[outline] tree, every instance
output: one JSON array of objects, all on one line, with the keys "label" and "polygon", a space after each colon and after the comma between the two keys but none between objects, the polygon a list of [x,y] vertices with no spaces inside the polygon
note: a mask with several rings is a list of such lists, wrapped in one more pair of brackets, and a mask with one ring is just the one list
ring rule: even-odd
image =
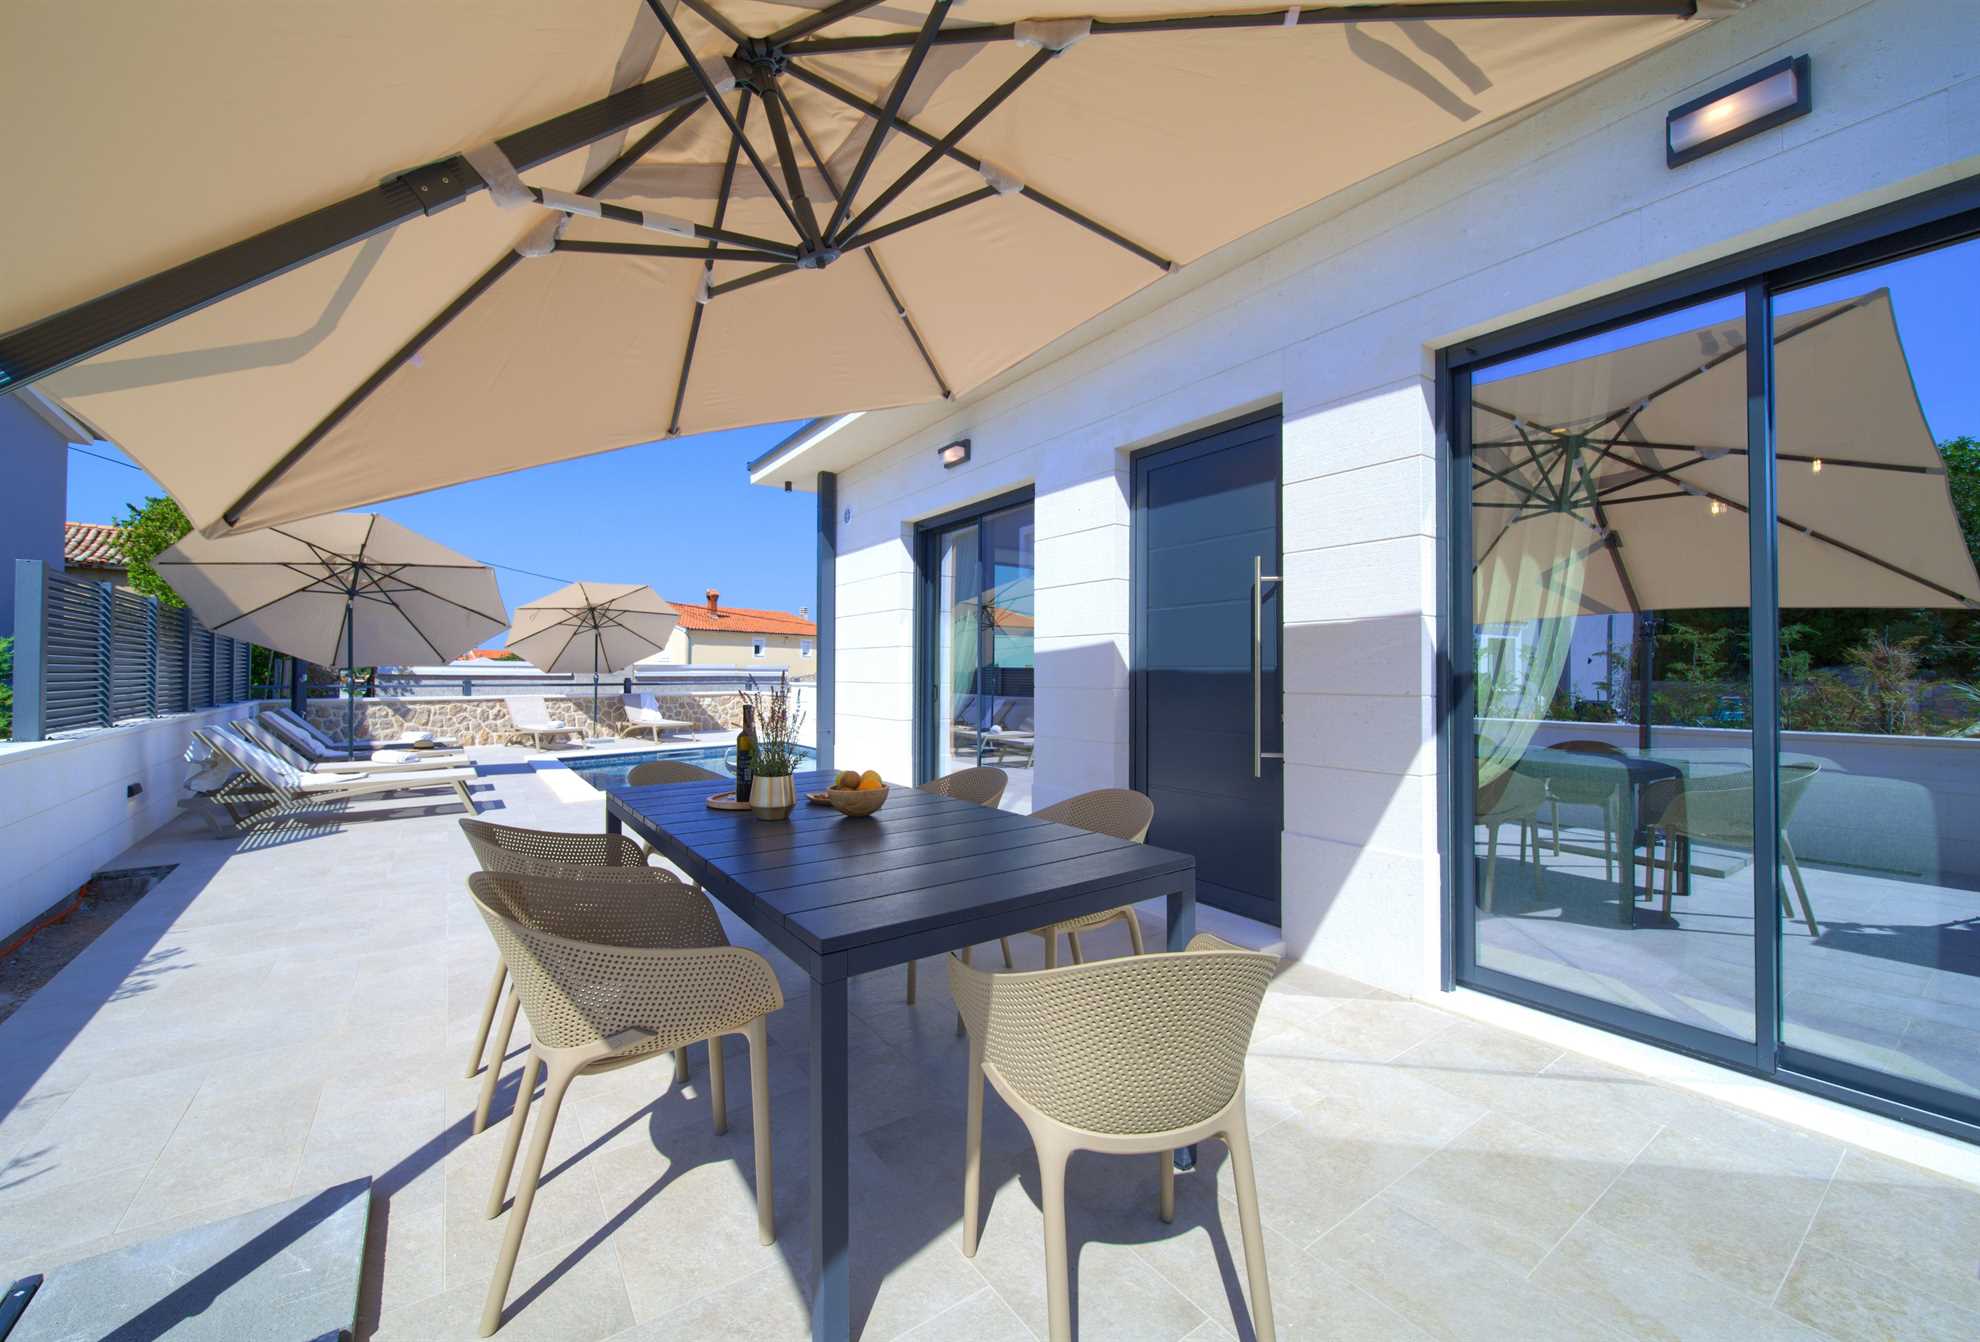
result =
[{"label": "tree", "polygon": [[154,496],[147,499],[143,506],[128,505],[124,516],[116,520],[120,530],[116,544],[126,563],[130,586],[138,592],[155,597],[163,604],[178,607],[185,604],[152,566],[153,558],[192,531],[192,525],[174,499]]},{"label": "tree", "polygon": [[0,636],[0,739],[11,739],[13,647],[13,638]]},{"label": "tree", "polygon": [[1968,435],[1961,435],[1938,445],[1947,470],[1948,485],[1954,507],[1968,547],[1976,565],[1980,567],[1980,440]]}]

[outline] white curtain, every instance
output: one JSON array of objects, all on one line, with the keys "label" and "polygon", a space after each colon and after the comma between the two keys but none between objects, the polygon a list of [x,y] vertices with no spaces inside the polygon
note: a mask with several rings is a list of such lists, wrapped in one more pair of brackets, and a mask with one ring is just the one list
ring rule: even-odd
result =
[{"label": "white curtain", "polygon": [[1555,693],[1568,660],[1589,558],[1602,548],[1599,534],[1586,518],[1565,512],[1548,512],[1512,523],[1475,568],[1474,607],[1476,670],[1477,785],[1482,788],[1512,768],[1524,754]]}]

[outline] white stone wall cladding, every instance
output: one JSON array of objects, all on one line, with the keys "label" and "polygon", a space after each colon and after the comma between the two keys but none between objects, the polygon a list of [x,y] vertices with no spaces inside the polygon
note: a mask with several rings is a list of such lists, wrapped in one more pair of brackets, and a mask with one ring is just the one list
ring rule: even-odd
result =
[{"label": "white stone wall cladding", "polygon": [[[467,745],[506,744],[516,739],[514,726],[502,698],[421,697],[360,699],[359,703],[358,735],[390,739],[409,729],[431,730],[439,735],[457,738]],[[736,730],[741,722],[740,704],[733,693],[656,696],[655,702],[668,717],[691,723],[694,731]],[[627,720],[618,692],[601,695],[597,720],[593,720],[590,694],[546,697],[546,710],[552,718],[600,735],[618,735]],[[340,738],[346,730],[346,708],[343,700],[311,700],[307,708],[311,722],[327,734]]]},{"label": "white stone wall cladding", "polygon": [[[1286,790],[1283,909],[1288,946],[1304,959],[1407,994],[1436,989],[1440,934],[1433,701],[1436,503],[1433,365],[1437,348],[1980,171],[1980,27],[1971,4],[1942,0],[1760,0],[1540,110],[1403,165],[1191,266],[957,407],[876,414],[852,435],[899,423],[899,440],[839,474],[839,499],[853,517],[841,530],[838,751],[901,773],[912,767],[913,522],[1024,485],[1036,490],[1038,752],[1033,794],[1041,805],[1084,788],[1128,781],[1129,452],[1259,408],[1283,407]],[[1814,63],[1814,112],[1674,172],[1663,165],[1666,109],[1782,55],[1807,53]],[[961,435],[974,443],[967,466],[943,471],[932,448]]]}]

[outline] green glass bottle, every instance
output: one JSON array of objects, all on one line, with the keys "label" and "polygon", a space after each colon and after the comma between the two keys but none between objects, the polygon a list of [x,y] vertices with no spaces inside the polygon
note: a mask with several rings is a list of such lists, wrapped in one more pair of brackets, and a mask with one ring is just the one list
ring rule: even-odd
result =
[{"label": "green glass bottle", "polygon": [[743,724],[736,740],[737,761],[735,773],[737,784],[736,798],[741,803],[749,802],[753,778],[754,718],[753,709],[746,703],[743,710]]}]

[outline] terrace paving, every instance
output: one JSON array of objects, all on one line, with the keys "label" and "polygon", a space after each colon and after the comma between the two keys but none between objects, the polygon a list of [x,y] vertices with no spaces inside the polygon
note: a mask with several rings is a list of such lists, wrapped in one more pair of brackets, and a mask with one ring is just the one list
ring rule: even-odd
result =
[{"label": "terrace paving", "polygon": [[[1289,966],[1272,987],[1254,1037],[1249,1098],[1280,1337],[1290,1339],[1971,1338],[1980,1335],[1980,1191],[1536,1041],[1309,968]],[[492,944],[463,891],[473,860],[450,805],[354,804],[327,824],[217,842],[172,825],[115,863],[178,868],[0,1029],[0,1272],[10,1277],[367,1176],[375,1179],[360,1336],[427,1341],[471,1336],[503,1224],[480,1212],[521,1056],[512,1052],[491,1129],[468,1136],[476,1085],[462,1074],[491,965]],[[499,1337],[580,1342],[805,1337],[804,978],[772,953],[790,1000],[770,1026],[778,1244],[755,1242],[749,1109],[732,1095],[730,1133],[711,1133],[698,1048],[684,1084],[667,1060],[579,1081],[566,1105]],[[854,983],[854,1302],[864,1339],[1017,1341],[1045,1334],[1043,1244],[1036,1169],[1024,1131],[994,1097],[986,1112],[986,1230],[974,1261],[958,1248],[964,1052],[938,963],[926,964],[919,1005],[905,1006],[898,972]],[[1084,1155],[1073,1163],[1070,1207],[1080,1338],[1167,1342],[1250,1337],[1229,1170],[1215,1144],[1180,1185],[1177,1221],[1161,1224],[1146,1163]],[[525,751],[489,748],[477,797],[489,819],[548,827],[597,828],[601,806],[546,784]],[[1268,930],[1205,911],[1205,925],[1264,945]],[[1116,928],[1091,940],[1094,953],[1126,949]]]}]

